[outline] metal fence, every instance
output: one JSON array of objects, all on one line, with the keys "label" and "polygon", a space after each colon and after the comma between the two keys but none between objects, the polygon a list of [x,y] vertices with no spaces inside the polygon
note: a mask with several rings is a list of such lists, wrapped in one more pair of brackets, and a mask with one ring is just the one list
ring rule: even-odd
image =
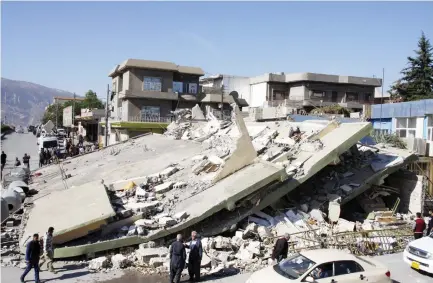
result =
[{"label": "metal fence", "polygon": [[154,122],[165,123],[169,123],[173,121],[173,117],[172,116],[168,116],[150,115],[141,115],[137,116],[129,116],[128,118],[128,122]]}]

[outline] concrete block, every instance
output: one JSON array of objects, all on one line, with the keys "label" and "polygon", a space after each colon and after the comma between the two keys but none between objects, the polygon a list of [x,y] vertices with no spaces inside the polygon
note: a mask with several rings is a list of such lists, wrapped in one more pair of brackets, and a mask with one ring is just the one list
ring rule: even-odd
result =
[{"label": "concrete block", "polygon": [[179,212],[174,215],[174,219],[177,219],[175,220],[180,221],[187,218],[188,216],[186,212],[187,211],[181,211],[183,212]]},{"label": "concrete block", "polygon": [[155,223],[155,221],[151,219],[140,219],[136,221],[135,220],[134,224],[139,227],[148,227],[146,228],[152,227]]},{"label": "concrete block", "polygon": [[345,185],[340,186],[340,190],[341,189],[347,194],[348,194],[354,189],[350,186],[345,184]]},{"label": "concrete block", "polygon": [[137,226],[136,230],[138,235],[141,236],[145,235],[146,233],[146,231],[143,226]]},{"label": "concrete block", "polygon": [[296,143],[296,141],[291,138],[287,137],[285,138],[276,138],[272,141],[276,144],[277,144],[289,147],[294,146]]},{"label": "concrete block", "polygon": [[263,226],[259,226],[257,230],[258,233],[260,238],[262,239],[266,238],[273,237],[272,233],[270,231],[267,227]]},{"label": "concrete block", "polygon": [[208,157],[208,161],[209,161],[214,164],[219,165],[223,165],[224,163],[224,159],[223,161],[220,157],[213,155],[212,155]]},{"label": "concrete block", "polygon": [[243,231],[236,231],[235,233],[235,237],[240,237],[238,238],[243,239]]},{"label": "concrete block", "polygon": [[231,239],[231,245],[237,248],[239,248],[241,246],[242,242],[243,242],[241,237],[235,236],[234,235]]},{"label": "concrete block", "polygon": [[206,155],[198,155],[191,158],[192,162],[193,161],[199,162],[197,161],[202,161],[208,158],[207,157]]},{"label": "concrete block", "polygon": [[220,236],[217,236],[215,239],[215,249],[222,249],[224,250],[231,249],[231,239],[229,238],[224,237]]},{"label": "concrete block", "polygon": [[148,263],[152,258],[161,257],[166,257],[169,252],[169,249],[165,247],[153,248],[145,248],[140,245],[139,249],[137,250],[136,251],[136,255],[140,263]]},{"label": "concrete block", "polygon": [[340,204],[336,202],[329,202],[328,209],[328,217],[331,222],[335,222],[339,221],[340,213],[341,207],[340,209]]},{"label": "concrete block", "polygon": [[248,225],[243,233],[242,239],[246,239],[254,236],[257,232],[258,225],[255,223],[250,223]]},{"label": "concrete block", "polygon": [[177,172],[179,170],[175,167],[169,167],[165,169],[159,173],[160,177],[165,179]]},{"label": "concrete block", "polygon": [[205,160],[202,160],[192,167],[192,172],[197,175],[207,166],[208,163],[209,165],[209,161]]},{"label": "concrete block", "polygon": [[159,201],[152,201],[152,202],[134,203],[129,203],[124,206],[136,212],[149,212],[155,209],[156,209],[157,205],[158,207],[160,203]]},{"label": "concrete block", "polygon": [[99,257],[94,259],[90,261],[89,262],[88,268],[92,270],[99,270],[108,267],[109,261],[107,257],[103,256],[104,257]]},{"label": "concrete block", "polygon": [[245,249],[240,249],[236,255],[234,256],[238,259],[239,259],[244,262],[248,262],[252,260],[254,256],[254,254],[247,249],[243,248]]},{"label": "concrete block", "polygon": [[14,225],[14,221],[12,220],[6,222],[6,227],[13,227]]},{"label": "concrete block", "polygon": [[137,198],[147,198],[148,196],[148,192],[147,192],[143,189],[139,187],[137,187],[135,194]]},{"label": "concrete block", "polygon": [[172,226],[177,224],[177,221],[170,217],[162,217],[158,219],[158,221],[161,226],[167,227]]},{"label": "concrete block", "polygon": [[117,254],[113,256],[112,255],[111,261],[114,269],[115,268],[126,268],[128,266],[129,262],[127,258],[121,254]]},{"label": "concrete block", "polygon": [[320,222],[324,222],[323,212],[318,209],[313,209],[310,213],[310,217],[315,219],[316,221]]},{"label": "concrete block", "polygon": [[158,267],[163,266],[164,263],[168,261],[168,259],[164,257],[155,257],[150,259],[149,264],[150,266],[155,268]]},{"label": "concrete block", "polygon": [[249,245],[246,247],[247,250],[256,255],[260,255],[260,251],[261,243],[258,241],[251,241],[247,244]]},{"label": "concrete block", "polygon": [[155,186],[155,193],[157,194],[161,194],[165,193],[169,191],[173,188],[173,182],[165,182],[165,183]]},{"label": "concrete block", "polygon": [[160,177],[159,173],[155,173],[157,174],[154,174],[147,176],[147,179],[149,183],[158,183],[160,181]]}]

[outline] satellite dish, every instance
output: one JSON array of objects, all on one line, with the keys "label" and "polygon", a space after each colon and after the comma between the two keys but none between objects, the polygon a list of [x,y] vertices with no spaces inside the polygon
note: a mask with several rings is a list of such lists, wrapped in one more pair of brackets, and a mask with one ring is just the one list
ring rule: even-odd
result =
[{"label": "satellite dish", "polygon": [[239,95],[237,91],[233,91],[228,94],[236,99],[240,98],[239,97]]}]

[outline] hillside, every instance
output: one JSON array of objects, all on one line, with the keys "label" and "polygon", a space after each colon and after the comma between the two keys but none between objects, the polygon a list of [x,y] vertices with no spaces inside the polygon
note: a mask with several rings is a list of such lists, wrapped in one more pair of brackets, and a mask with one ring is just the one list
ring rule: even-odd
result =
[{"label": "hillside", "polygon": [[4,78],[1,78],[1,120],[11,125],[18,125],[25,126],[39,123],[44,112],[46,106],[53,102],[54,96],[73,97],[73,93],[44,86],[29,82],[12,80]]}]

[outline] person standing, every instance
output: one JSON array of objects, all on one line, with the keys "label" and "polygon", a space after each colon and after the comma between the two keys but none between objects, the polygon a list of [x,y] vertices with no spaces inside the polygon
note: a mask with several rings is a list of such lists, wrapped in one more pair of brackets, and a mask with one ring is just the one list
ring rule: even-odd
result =
[{"label": "person standing", "polygon": [[5,151],[2,151],[1,158],[1,171],[2,173],[5,166],[7,158],[7,155],[3,152]]},{"label": "person standing", "polygon": [[194,281],[198,282],[200,279],[200,271],[202,256],[202,246],[201,242],[197,237],[197,233],[198,232],[194,231],[191,234],[191,241],[186,245],[185,246],[190,249],[188,264],[189,281]]},{"label": "person standing", "polygon": [[272,255],[272,260],[277,260],[277,262],[279,262],[284,259],[287,258],[288,252],[288,245],[289,235],[286,233],[284,236],[278,239],[275,244]]},{"label": "person standing", "polygon": [[45,162],[44,158],[45,158],[44,154],[43,149],[39,152],[39,167],[40,167],[44,166]]},{"label": "person standing", "polygon": [[414,238],[417,239],[421,238],[423,237],[423,233],[426,227],[425,221],[422,219],[421,214],[419,211],[417,214],[416,212],[416,217],[415,222],[413,226]]},{"label": "person standing", "polygon": [[54,254],[54,250],[52,242],[53,238],[54,229],[53,227],[49,227],[49,228],[43,239],[43,249],[44,253],[41,258],[41,261],[39,265],[40,270],[42,270],[42,267],[45,262],[47,262],[47,270],[55,274],[58,273],[54,270],[53,266]]},{"label": "person standing", "polygon": [[27,168],[31,168],[29,166],[30,156],[29,156],[25,153],[23,157],[23,163],[26,167],[27,165]]},{"label": "person standing", "polygon": [[35,274],[35,283],[40,283],[39,274],[39,260],[40,256],[41,248],[39,241],[39,237],[38,233],[33,235],[33,240],[28,243],[27,246],[26,250],[25,259],[27,266],[23,274],[21,275],[20,280],[23,283],[26,276],[30,271],[33,267]]},{"label": "person standing", "polygon": [[170,261],[170,283],[179,283],[182,271],[184,269],[186,260],[186,252],[185,247],[182,241],[182,236],[183,235],[179,234],[177,235],[177,239],[170,247],[169,255]]},{"label": "person standing", "polygon": [[426,236],[429,236],[431,233],[433,229],[433,212],[431,209],[429,212],[430,217],[427,227],[427,232]]}]

